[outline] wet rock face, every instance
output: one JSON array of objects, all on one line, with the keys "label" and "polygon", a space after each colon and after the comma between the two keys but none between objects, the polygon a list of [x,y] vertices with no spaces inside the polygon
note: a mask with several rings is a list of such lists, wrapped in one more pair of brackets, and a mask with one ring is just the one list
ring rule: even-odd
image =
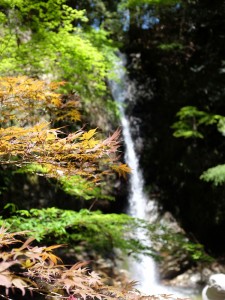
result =
[{"label": "wet rock face", "polygon": [[203,285],[202,280],[201,273],[196,270],[188,270],[188,271],[176,277],[168,283],[168,281],[167,280],[167,284],[177,287],[195,288],[200,287]]},{"label": "wet rock face", "polygon": [[[214,278],[213,276],[218,273],[222,273],[225,274],[225,266],[216,262],[213,263],[206,266],[199,265],[197,266],[192,266],[185,271],[179,274],[179,273],[175,271],[181,271],[180,263],[174,260],[170,267],[165,261],[164,266],[164,267],[161,271],[161,275],[164,283],[171,286],[178,287],[184,287],[199,288],[201,289],[209,283],[209,284],[214,285],[215,281],[213,283]],[[167,271],[167,267],[170,268],[170,272]],[[225,283],[225,279],[223,283],[222,281],[222,285],[223,287]],[[211,277],[211,282],[210,280]]]},{"label": "wet rock face", "polygon": [[[193,264],[188,256],[187,252],[181,251],[177,247],[172,245],[169,252],[162,253],[163,259],[159,266],[159,272],[161,280],[166,284],[170,285],[179,286],[192,286],[192,282],[198,282],[198,275],[194,273],[194,275],[190,270]],[[161,217],[160,222],[175,234],[181,234],[185,236],[185,232],[179,225],[171,213],[167,212]],[[193,275],[196,277],[190,278]],[[173,284],[170,283],[173,282]]]},{"label": "wet rock face", "polygon": [[[211,263],[207,262],[196,262],[190,259],[190,254],[178,245],[172,244],[168,245],[168,247],[164,248],[164,244],[159,243],[157,248],[163,260],[158,264],[159,276],[163,284],[174,287],[191,288],[200,290],[207,284],[209,279],[213,274],[220,273],[225,273],[225,266],[223,262],[215,261]],[[184,237],[186,242],[187,241],[185,232],[180,226],[171,213],[167,212],[164,215],[160,216],[160,224],[164,225],[167,229],[172,231],[174,235],[179,234]]]},{"label": "wet rock face", "polygon": [[[175,259],[174,257],[169,255],[170,256],[166,257],[160,267],[160,272],[162,280],[171,280],[175,278],[181,274],[185,273],[186,270],[190,268],[191,264],[186,255],[181,256],[179,259]],[[186,280],[184,280],[185,282],[186,285]]]}]

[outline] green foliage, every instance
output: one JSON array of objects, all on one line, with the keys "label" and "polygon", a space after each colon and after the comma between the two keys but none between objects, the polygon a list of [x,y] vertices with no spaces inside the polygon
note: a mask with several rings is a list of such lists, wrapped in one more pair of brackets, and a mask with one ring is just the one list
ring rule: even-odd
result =
[{"label": "green foliage", "polygon": [[[67,29],[67,26],[71,25],[73,21],[78,20],[84,22],[88,21],[87,20],[84,9],[79,11],[65,4],[67,0],[61,0],[55,1],[51,0],[45,1],[38,1],[38,2],[31,0],[22,1],[20,0],[2,0],[1,6],[4,12],[8,14],[7,10],[11,9],[10,14],[16,17],[20,20],[12,20],[11,27],[13,22],[17,21],[21,21],[25,27],[27,22],[29,27],[32,30],[37,30],[41,29],[41,27],[49,29],[57,29],[61,26]],[[69,28],[72,29],[72,27]]]},{"label": "green foliage", "polygon": [[[225,117],[221,115],[208,113],[199,110],[195,107],[191,106],[187,106],[182,108],[177,114],[177,117],[179,117],[179,121],[173,124],[172,128],[175,129],[174,136],[176,137],[191,138],[189,137],[200,138],[204,138],[203,134],[199,132],[199,127],[203,125],[216,125],[219,132],[224,135],[225,129]],[[217,166],[210,168],[203,173],[199,178],[207,182],[212,182],[215,186],[223,184],[225,181],[225,165],[217,165]]]},{"label": "green foliage", "polygon": [[126,1],[122,1],[122,7],[128,7],[133,8],[131,7],[141,6],[146,4],[151,5],[164,5],[162,6],[169,5],[173,5],[177,3],[177,1],[175,0],[124,0]]},{"label": "green foliage", "polygon": [[224,131],[225,117],[221,115],[216,114],[212,114],[202,111],[198,110],[196,107],[192,106],[186,106],[182,108],[181,108],[179,112],[175,115],[179,118],[179,121],[175,122],[172,126],[172,128],[175,129],[173,136],[177,137],[190,138],[203,138],[203,134],[199,131],[199,127],[202,125],[211,125],[216,124],[219,132],[223,133]]},{"label": "green foliage", "polygon": [[[102,192],[103,183],[99,184],[99,186],[96,186],[96,184],[92,182],[87,180],[81,176],[77,175],[73,175],[75,176],[63,176],[59,177],[57,183],[57,187],[61,188],[67,194],[82,198],[82,199],[87,200],[95,199],[114,200],[113,196],[105,195]],[[22,167],[15,171],[14,170],[15,175],[16,173],[21,174],[30,174],[28,173],[40,175],[46,174],[47,175],[49,171],[48,168],[43,166],[44,165],[36,164],[33,163]]]},{"label": "green foliage", "polygon": [[0,51],[1,57],[0,71],[2,75],[16,75],[20,74],[44,76],[48,74],[52,77],[68,81],[67,88],[76,91],[86,100],[95,98],[101,96],[106,93],[106,89],[105,78],[112,65],[112,62],[115,57],[114,52],[115,49],[105,30],[88,30],[84,31],[82,27],[74,26],[75,23],[87,21],[83,10],[79,11],[65,4],[66,0],[61,0],[56,2],[52,0],[35,2],[31,1],[17,1],[12,3],[4,2],[1,19],[3,27],[0,34],[1,47]]},{"label": "green foliage", "polygon": [[[178,233],[164,225],[159,223],[153,224],[149,224],[143,220],[135,219],[127,215],[121,214],[103,214],[99,211],[91,212],[85,209],[78,212],[67,210],[58,209],[53,207],[45,209],[17,210],[17,212],[12,205],[12,216],[6,219],[0,218],[0,225],[10,226],[11,230],[29,231],[29,235],[34,237],[40,242],[46,242],[51,243],[56,240],[59,243],[68,244],[76,248],[80,245],[88,250],[93,249],[99,251],[104,254],[111,253],[115,248],[119,249],[126,254],[131,254],[137,258],[139,253],[150,255],[159,260],[163,259],[160,253],[167,253],[175,259],[185,255],[189,260],[200,261],[210,261],[213,259],[206,254],[202,245],[193,243],[182,233]],[[140,240],[137,235],[137,228],[141,228],[145,231],[146,237],[150,235],[153,243],[151,247],[145,245],[144,240]],[[4,209],[11,209],[8,206]]]},{"label": "green foliage", "polygon": [[136,236],[136,227],[147,227],[141,220],[136,220],[124,214],[103,214],[99,211],[91,212],[84,209],[78,212],[67,210],[63,210],[52,207],[52,208],[43,209],[20,210],[16,211],[10,218],[6,219],[1,218],[0,224],[8,227],[12,230],[30,231],[29,235],[35,237],[38,241],[47,242],[58,241],[56,242],[76,246],[80,243],[88,249],[94,249],[102,252],[103,253],[112,253],[113,248],[119,248],[124,252],[136,255],[141,252],[149,255],[153,255],[152,249],[145,246]]},{"label": "green foliage", "polygon": [[[113,52],[115,48],[107,32],[101,29],[96,31],[86,26],[87,22],[84,11],[78,11],[66,5],[64,0],[30,1],[15,0],[2,2],[0,20],[2,27],[0,34],[1,48],[1,56],[0,73],[8,75],[24,74],[35,76],[49,75],[54,78],[68,80],[67,88],[63,91],[69,89],[79,93],[87,100],[94,100],[106,94],[107,90],[105,79],[115,57]],[[50,241],[54,240],[72,245],[83,243],[90,249],[94,248],[102,251],[111,253],[113,247],[117,247],[127,252],[153,254],[152,249],[148,249],[135,237],[136,227],[147,227],[141,221],[132,219],[126,216],[110,215],[104,215],[99,212],[91,212],[84,210],[78,213],[73,211],[65,211],[53,208],[39,210],[35,209],[16,212],[8,219],[0,221],[15,229],[21,228],[31,230],[36,229],[31,234],[35,234],[39,241]],[[59,184],[66,192],[86,199],[105,198],[101,193],[100,189],[79,176],[75,175],[70,177],[60,177]],[[202,259],[201,246],[193,246],[186,240],[179,239],[176,249],[186,250],[194,259]],[[195,116],[197,120],[197,128],[195,128],[195,121],[192,117],[187,115],[181,122],[187,122],[183,135],[190,136],[198,135],[198,128],[201,123],[198,124],[200,116]],[[176,1],[156,0],[151,0],[136,1],[127,1],[128,8],[138,6],[142,12],[142,7],[159,4],[174,4]],[[23,172],[46,174],[46,167],[32,164]],[[178,43],[161,43],[161,50],[168,50],[181,49]],[[48,153],[55,144],[53,130],[48,137],[50,146]],[[176,242],[171,238],[164,236],[163,242]],[[15,136],[8,140],[15,147]],[[22,156],[26,159],[30,148],[26,146],[27,154]],[[56,155],[51,155],[47,158],[53,159]],[[74,161],[74,157],[70,156],[70,161]],[[224,123],[220,120],[221,129]],[[94,115],[94,110],[89,112]],[[159,239],[159,234],[154,236]],[[55,162],[59,162],[58,156]],[[86,144],[90,143],[88,138]],[[87,166],[86,161],[83,165]]]},{"label": "green foliage", "polygon": [[157,47],[160,49],[164,51],[170,51],[177,50],[181,50],[183,49],[183,45],[179,43],[175,42],[166,44],[161,44]]},{"label": "green foliage", "polygon": [[65,192],[71,195],[78,196],[86,200],[96,199],[96,200],[100,199],[109,200],[114,200],[113,196],[105,195],[102,192],[102,188],[103,184],[100,185],[102,186],[97,186],[92,182],[88,181],[80,176],[76,175],[76,176],[65,177],[61,177],[59,180],[60,186]]},{"label": "green foliage", "polygon": [[159,227],[161,232],[154,237],[153,234],[153,242],[156,248],[158,247],[163,259],[164,256],[171,256],[175,260],[186,259],[190,261],[209,262],[213,261],[213,258],[206,253],[204,249],[204,246],[198,243],[191,242],[184,233],[180,232],[176,232],[168,227],[169,226],[161,225]]},{"label": "green foliage", "polygon": [[196,243],[185,242],[181,244],[182,246],[182,248],[180,249],[186,250],[189,255],[191,256],[192,260],[197,261],[213,262],[213,258],[208,255],[204,252],[204,248],[203,245]]},{"label": "green foliage", "polygon": [[14,172],[15,173],[24,174],[28,173],[39,174],[47,174],[48,172],[47,166],[46,168],[45,166],[39,164],[33,163],[32,162],[31,164],[24,166]]},{"label": "green foliage", "polygon": [[225,166],[223,163],[222,165],[218,165],[214,167],[210,168],[204,172],[203,173],[199,178],[207,182],[211,182],[216,186],[221,185],[225,183]]}]

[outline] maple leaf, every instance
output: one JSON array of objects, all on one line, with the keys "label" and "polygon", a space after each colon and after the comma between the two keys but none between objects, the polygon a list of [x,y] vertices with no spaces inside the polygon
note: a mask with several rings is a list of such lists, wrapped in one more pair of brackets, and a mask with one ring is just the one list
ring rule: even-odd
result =
[{"label": "maple leaf", "polygon": [[25,294],[25,288],[29,287],[28,286],[26,282],[20,278],[16,278],[12,280],[12,285],[16,287],[17,288],[19,288],[22,292],[23,297]]},{"label": "maple leaf", "polygon": [[24,242],[20,248],[14,248],[13,251],[15,252],[19,252],[27,248],[28,248],[29,244],[35,240],[33,237],[28,238],[25,242]]},{"label": "maple leaf", "polygon": [[52,245],[45,248],[45,251],[53,251],[51,250],[56,249],[64,246],[66,246],[62,244],[58,244],[56,245]]},{"label": "maple leaf", "polygon": [[80,269],[85,266],[86,266],[91,262],[89,261],[85,261],[83,262],[78,262],[73,265],[70,269],[71,270],[75,270]]},{"label": "maple leaf", "polygon": [[95,271],[91,271],[93,272],[89,273],[90,277],[89,280],[89,284],[90,286],[95,285],[100,285],[98,286],[102,285],[102,282],[100,277]]},{"label": "maple leaf", "polygon": [[[15,243],[20,242],[19,240],[15,239],[14,235],[15,236],[16,234],[11,233],[7,232],[8,230],[8,228],[5,228],[4,225],[0,227],[0,247],[2,247],[6,245],[14,244]],[[19,232],[18,235],[22,235],[26,233],[26,231],[22,231],[24,232]]]},{"label": "maple leaf", "polygon": [[18,261],[12,261],[8,262],[0,262],[0,271],[1,273],[8,269],[13,265],[18,264]]},{"label": "maple leaf", "polygon": [[[72,121],[79,121],[81,120],[81,116],[79,112],[76,110],[72,110],[72,111],[65,113],[62,114],[62,111],[60,114],[62,115],[58,117],[56,117],[56,120],[61,121],[59,120],[63,120],[67,118]],[[59,114],[58,112],[57,115]]]},{"label": "maple leaf", "polygon": [[124,285],[123,284],[122,291],[124,292],[128,292],[133,290],[134,288],[138,283],[138,281],[133,281],[135,280],[128,282]]},{"label": "maple leaf", "polygon": [[128,172],[129,173],[131,172],[131,168],[129,167],[125,164],[120,164],[118,165],[113,165],[112,168],[114,170],[120,175],[118,176],[121,176],[125,178],[126,178]]},{"label": "maple leaf", "polygon": [[6,287],[6,288],[10,288],[12,285],[11,277],[9,273],[9,275],[5,274],[0,274],[0,285]]},{"label": "maple leaf", "polygon": [[89,140],[90,139],[95,135],[97,128],[93,129],[92,129],[87,132],[83,133],[83,134],[80,138],[80,140]]},{"label": "maple leaf", "polygon": [[32,267],[35,263],[36,262],[32,262],[30,259],[26,259],[25,262],[23,262],[21,263],[22,267],[26,268],[27,269]]},{"label": "maple leaf", "polygon": [[25,77],[27,76],[19,76],[17,77],[0,77],[0,97],[2,104],[0,108],[0,122],[3,124],[9,124],[9,120],[15,120],[15,123],[20,124],[25,124],[29,118],[29,123],[34,123],[39,121],[40,111],[42,112],[42,117],[48,120],[48,113],[51,113],[51,117],[55,116],[55,120],[59,114],[61,120],[66,118],[72,121],[80,120],[80,114],[77,109],[78,103],[78,96],[70,97],[75,99],[67,102],[62,101],[62,95],[54,91],[61,85],[66,84],[61,82],[57,83],[56,82],[48,84],[47,82],[41,80]]}]

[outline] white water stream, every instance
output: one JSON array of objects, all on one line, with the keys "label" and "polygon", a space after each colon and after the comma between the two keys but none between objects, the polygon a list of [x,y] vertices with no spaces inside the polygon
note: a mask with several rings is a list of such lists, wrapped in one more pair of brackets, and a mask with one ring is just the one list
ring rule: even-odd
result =
[{"label": "white water stream", "polygon": [[[129,98],[127,78],[124,66],[125,64],[125,59],[121,54],[119,61],[116,66],[115,71],[119,80],[115,81],[110,81],[110,86],[113,97],[119,106],[121,117],[122,132],[125,146],[125,160],[126,162],[132,170],[129,179],[130,188],[128,214],[136,218],[144,219],[151,222],[157,215],[154,202],[147,198],[143,190],[143,180],[142,175],[139,169],[139,165],[137,156],[135,152],[134,142],[132,139],[129,121],[125,114],[124,107],[124,101]],[[132,279],[139,282],[138,289],[145,294],[175,294],[168,287],[164,287],[159,284],[156,265],[152,257],[141,255],[138,261],[129,258],[128,263],[129,265],[128,270]],[[137,237],[142,240],[146,246],[151,246],[150,238],[147,240],[145,233],[137,229]]]},{"label": "white water stream", "polygon": [[[124,67],[125,62],[123,57],[121,57],[121,61],[119,61],[116,67],[116,71],[119,81],[111,81],[110,83],[112,94],[114,99],[119,105],[121,117],[122,132],[125,146],[125,160],[126,162],[132,170],[129,180],[130,189],[129,196],[129,201],[128,214],[136,218],[147,220],[149,219],[148,211],[154,210],[154,203],[146,198],[143,189],[143,181],[139,166],[138,159],[135,150],[134,143],[132,139],[129,121],[124,112],[124,102],[128,97],[126,73]],[[157,283],[157,277],[155,264],[152,258],[144,255],[139,257],[139,261],[129,259],[129,269],[132,279],[139,282],[138,288],[141,292],[151,294],[161,292],[158,284]],[[137,230],[138,239],[143,239],[145,246],[150,246],[150,240],[146,242],[146,237],[143,231]]]}]

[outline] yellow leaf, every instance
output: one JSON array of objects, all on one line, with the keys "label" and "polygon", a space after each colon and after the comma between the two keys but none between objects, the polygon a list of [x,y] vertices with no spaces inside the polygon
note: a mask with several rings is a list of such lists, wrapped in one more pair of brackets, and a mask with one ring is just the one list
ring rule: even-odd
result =
[{"label": "yellow leaf", "polygon": [[29,268],[33,266],[34,265],[34,261],[33,263],[30,259],[27,259],[26,261],[22,263],[22,266],[25,268]]},{"label": "yellow leaf", "polygon": [[96,132],[97,128],[93,129],[92,129],[87,132],[84,133],[80,138],[80,140],[88,140],[93,137]]},{"label": "yellow leaf", "polygon": [[60,112],[60,116],[56,118],[58,121],[66,119],[66,118],[71,120],[72,121],[80,121],[81,119],[80,113],[76,110],[75,109],[69,112],[66,113],[62,112],[64,111]]},{"label": "yellow leaf", "polygon": [[46,141],[54,140],[58,137],[57,136],[56,132],[49,132],[51,131],[47,132]]},{"label": "yellow leaf", "polygon": [[61,101],[58,97],[54,97],[51,99],[51,103],[55,105],[57,107],[59,107],[61,105]]}]

